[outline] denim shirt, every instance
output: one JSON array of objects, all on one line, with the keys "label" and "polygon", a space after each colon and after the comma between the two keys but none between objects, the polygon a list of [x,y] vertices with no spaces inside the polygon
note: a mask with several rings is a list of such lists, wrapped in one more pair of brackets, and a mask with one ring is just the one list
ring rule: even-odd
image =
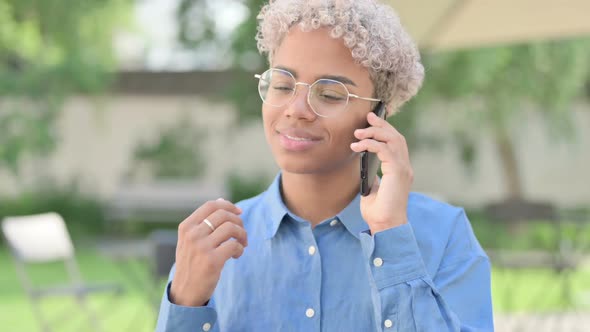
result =
[{"label": "denim shirt", "polygon": [[[249,244],[240,258],[227,260],[212,297],[205,307],[182,307],[169,302],[170,281],[164,290],[156,331],[352,331],[434,331],[493,331],[493,321],[490,282],[490,262],[474,235],[464,210],[416,193],[410,193],[408,204],[408,223],[372,235],[360,212],[360,194],[341,212],[312,228],[308,222],[290,212],[280,196],[280,172],[268,189],[262,194],[236,204],[243,210],[242,216]],[[174,274],[174,266],[170,274],[171,281]]]}]

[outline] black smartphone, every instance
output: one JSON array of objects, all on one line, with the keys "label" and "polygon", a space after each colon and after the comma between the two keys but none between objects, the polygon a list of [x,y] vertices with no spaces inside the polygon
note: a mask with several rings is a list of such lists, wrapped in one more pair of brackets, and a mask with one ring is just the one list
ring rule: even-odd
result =
[{"label": "black smartphone", "polygon": [[[363,197],[369,195],[372,185],[381,163],[376,154],[366,151],[361,152],[360,163],[360,178],[361,176],[360,192]],[[384,119],[386,115],[386,110],[384,102],[379,102],[376,106],[373,111],[377,116]]]}]

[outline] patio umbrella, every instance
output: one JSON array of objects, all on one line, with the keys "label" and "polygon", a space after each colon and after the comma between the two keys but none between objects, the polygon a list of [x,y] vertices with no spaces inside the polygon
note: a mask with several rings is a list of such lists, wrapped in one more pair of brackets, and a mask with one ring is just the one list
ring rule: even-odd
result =
[{"label": "patio umbrella", "polygon": [[590,35],[590,0],[431,0],[387,0],[397,11],[404,25],[423,50],[447,50],[488,46],[537,40],[558,39],[577,36]]}]

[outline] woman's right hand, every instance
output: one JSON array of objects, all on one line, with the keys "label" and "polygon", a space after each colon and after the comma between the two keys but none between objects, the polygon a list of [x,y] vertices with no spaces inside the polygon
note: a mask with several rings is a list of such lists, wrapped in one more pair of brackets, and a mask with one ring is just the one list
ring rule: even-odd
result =
[{"label": "woman's right hand", "polygon": [[[170,291],[170,301],[178,305],[195,307],[205,305],[212,295],[221,275],[221,271],[226,261],[231,257],[236,258],[240,257],[248,243],[247,236],[242,220],[239,215],[243,211],[232,203],[221,198],[214,201],[208,201],[196,210],[178,226],[178,239],[176,251],[176,268]],[[214,231],[204,222],[206,218],[214,227]]]}]

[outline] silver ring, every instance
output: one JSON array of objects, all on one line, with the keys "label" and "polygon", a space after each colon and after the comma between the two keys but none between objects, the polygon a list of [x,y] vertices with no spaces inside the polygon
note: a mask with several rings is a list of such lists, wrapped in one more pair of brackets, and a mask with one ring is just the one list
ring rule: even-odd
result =
[{"label": "silver ring", "polygon": [[203,221],[203,223],[204,223],[213,231],[215,231],[215,227],[213,225],[209,220],[205,218]]}]

